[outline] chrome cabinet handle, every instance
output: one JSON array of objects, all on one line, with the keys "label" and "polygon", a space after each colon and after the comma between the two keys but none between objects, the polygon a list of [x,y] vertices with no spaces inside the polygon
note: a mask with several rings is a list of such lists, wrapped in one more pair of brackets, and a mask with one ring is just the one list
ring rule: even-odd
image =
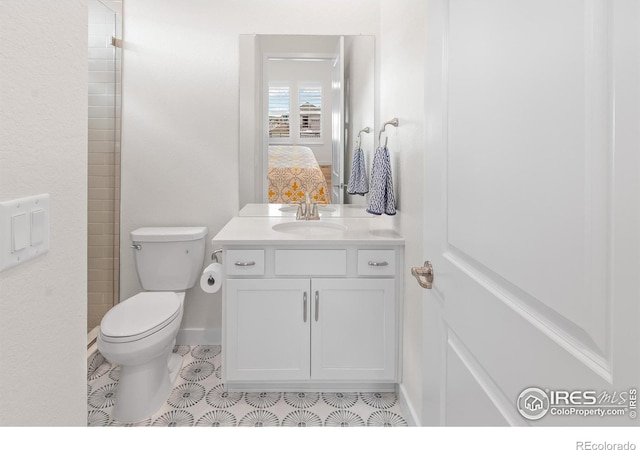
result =
[{"label": "chrome cabinet handle", "polygon": [[319,291],[315,291],[315,321],[317,322],[319,318]]},{"label": "chrome cabinet handle", "polygon": [[[413,267],[411,270],[411,274],[415,277],[418,282],[420,286],[426,289],[432,289],[432,285],[434,280],[434,274],[433,267],[430,261],[425,261],[423,267]],[[421,277],[426,278],[422,281]]]},{"label": "chrome cabinet handle", "polygon": [[378,262],[374,261],[368,261],[368,265],[370,266],[379,267],[383,266],[387,266],[390,264],[386,261],[382,261]]},{"label": "chrome cabinet handle", "polygon": [[303,320],[306,324],[307,320],[307,292],[305,291],[303,295]]},{"label": "chrome cabinet handle", "polygon": [[237,266],[245,267],[249,266],[253,266],[256,264],[255,261],[249,261],[245,262],[241,261],[236,261],[234,264]]}]

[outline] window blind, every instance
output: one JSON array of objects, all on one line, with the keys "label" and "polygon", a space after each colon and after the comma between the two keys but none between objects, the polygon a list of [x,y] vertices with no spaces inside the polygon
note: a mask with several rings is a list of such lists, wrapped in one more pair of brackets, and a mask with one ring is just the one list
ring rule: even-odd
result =
[{"label": "window blind", "polygon": [[300,139],[316,139],[321,138],[322,108],[322,88],[320,84],[310,84],[299,87],[299,97],[300,131]]},{"label": "window blind", "polygon": [[270,85],[269,86],[268,106],[269,124],[269,138],[286,138],[290,137],[290,87],[286,85]]}]

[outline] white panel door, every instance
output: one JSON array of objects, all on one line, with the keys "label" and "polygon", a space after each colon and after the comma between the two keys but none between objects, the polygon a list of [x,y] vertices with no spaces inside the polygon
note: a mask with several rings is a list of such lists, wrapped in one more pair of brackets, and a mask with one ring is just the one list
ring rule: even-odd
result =
[{"label": "white panel door", "polygon": [[[595,0],[429,0],[426,105],[428,128],[425,169],[424,259],[433,262],[434,287],[424,293],[423,425],[640,425],[632,398],[639,385],[639,287],[636,280],[640,273],[640,131],[640,16],[638,2]],[[584,417],[594,411],[604,417]]]},{"label": "white panel door", "polygon": [[395,281],[391,279],[372,279],[312,279],[311,290],[312,298],[311,331],[311,375],[314,380],[346,380],[395,381],[396,356]]},{"label": "white panel door", "polygon": [[309,279],[227,279],[226,288],[225,362],[226,378],[234,381],[245,380],[309,380],[310,372]]}]

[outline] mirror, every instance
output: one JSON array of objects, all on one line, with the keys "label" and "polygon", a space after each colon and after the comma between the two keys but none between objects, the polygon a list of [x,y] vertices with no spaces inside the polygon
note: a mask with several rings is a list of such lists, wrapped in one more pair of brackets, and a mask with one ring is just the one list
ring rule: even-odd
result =
[{"label": "mirror", "polygon": [[[352,157],[358,133],[365,128],[375,129],[375,36],[263,35],[240,35],[239,150],[240,210],[246,205],[260,203],[285,204],[300,201],[305,191],[319,203],[365,205],[364,196],[346,194],[346,188],[350,174]],[[362,133],[361,139],[368,165],[373,151],[374,133]]]}]

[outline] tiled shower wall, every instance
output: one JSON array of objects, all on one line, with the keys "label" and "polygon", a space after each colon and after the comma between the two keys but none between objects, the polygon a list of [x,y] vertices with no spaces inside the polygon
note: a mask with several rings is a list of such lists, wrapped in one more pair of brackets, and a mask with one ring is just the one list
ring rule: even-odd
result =
[{"label": "tiled shower wall", "polygon": [[88,331],[99,325],[104,314],[118,301],[119,285],[119,246],[120,164],[120,109],[121,49],[112,45],[112,37],[121,37],[121,15],[116,13],[97,0],[89,0],[88,55],[88,103],[89,107],[88,114],[88,256]]}]

